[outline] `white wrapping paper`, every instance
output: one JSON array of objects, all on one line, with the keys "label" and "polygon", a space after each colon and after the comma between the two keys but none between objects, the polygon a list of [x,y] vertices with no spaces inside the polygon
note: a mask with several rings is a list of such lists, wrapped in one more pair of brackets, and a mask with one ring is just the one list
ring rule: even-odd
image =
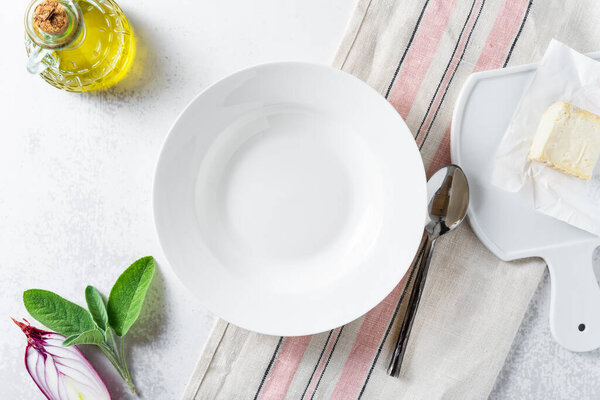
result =
[{"label": "white wrapping paper", "polygon": [[572,49],[558,41],[552,40],[529,86],[523,95],[496,153],[492,180],[493,184],[506,191],[517,192],[521,190],[527,185],[531,185],[533,194],[532,206],[538,211],[600,236],[600,162],[596,165],[592,179],[587,182],[565,174],[537,162],[529,161],[528,155],[538,124],[544,111],[554,102],[563,101],[600,115],[600,63]]}]

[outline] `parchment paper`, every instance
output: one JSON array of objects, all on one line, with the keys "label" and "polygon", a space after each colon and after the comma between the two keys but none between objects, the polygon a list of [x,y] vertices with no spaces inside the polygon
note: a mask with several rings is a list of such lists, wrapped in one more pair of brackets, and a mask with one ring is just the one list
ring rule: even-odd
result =
[{"label": "parchment paper", "polygon": [[600,162],[596,165],[592,179],[587,182],[560,172],[537,162],[529,161],[528,155],[538,124],[544,111],[554,102],[563,101],[600,115],[600,63],[572,49],[558,41],[552,40],[529,86],[523,95],[497,151],[494,162],[492,181],[494,185],[506,191],[517,192],[521,190],[527,185],[531,185],[533,190],[532,206],[538,211],[600,236]]}]

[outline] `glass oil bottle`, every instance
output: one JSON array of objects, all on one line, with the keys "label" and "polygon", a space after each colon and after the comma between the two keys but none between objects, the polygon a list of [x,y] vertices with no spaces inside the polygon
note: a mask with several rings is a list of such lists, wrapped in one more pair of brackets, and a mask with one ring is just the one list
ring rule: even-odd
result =
[{"label": "glass oil bottle", "polygon": [[28,58],[27,69],[34,74],[38,74],[50,84],[58,88],[73,92],[83,92],[107,88],[115,84],[125,76],[131,65],[135,50],[135,39],[127,19],[117,4],[112,0],[33,0],[27,8],[25,16],[26,37],[25,42]]}]

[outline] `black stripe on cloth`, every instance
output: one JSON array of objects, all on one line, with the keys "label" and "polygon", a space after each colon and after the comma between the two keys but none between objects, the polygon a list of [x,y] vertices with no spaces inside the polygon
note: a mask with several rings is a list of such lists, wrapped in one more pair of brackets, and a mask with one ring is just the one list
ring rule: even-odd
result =
[{"label": "black stripe on cloth", "polygon": [[258,397],[263,387],[265,381],[276,358],[278,352],[281,346],[284,337],[280,337],[278,341],[277,345],[270,360],[261,380],[260,384],[256,393],[254,397],[254,400],[256,400]]},{"label": "black stripe on cloth", "polygon": [[318,359],[310,376],[307,382],[307,384],[300,398],[301,399],[303,399],[311,382],[321,360],[324,354],[327,344],[328,344],[334,330],[330,330],[328,336],[322,349]]},{"label": "black stripe on cloth", "polygon": [[444,102],[447,92],[450,87],[454,77],[459,68],[468,47],[472,34],[480,16],[482,10],[484,6],[485,0],[483,0],[480,8],[476,18],[472,27],[467,37],[467,41],[458,61],[457,65],[452,74],[446,86],[439,104],[435,112],[421,144],[419,147],[419,151],[423,148],[436,118]]},{"label": "black stripe on cloth", "polygon": [[313,400],[314,397],[317,391],[322,378],[324,375],[334,352],[338,342],[342,334],[344,326],[342,326],[339,331],[330,353],[329,352],[328,358],[318,380],[310,399]]},{"label": "black stripe on cloth", "polygon": [[[365,390],[373,371],[384,345],[393,325],[399,311],[404,298],[406,294],[406,290],[403,290],[397,304],[389,324],[386,330],[383,338],[379,346],[364,383],[358,396],[357,400],[361,398]],[[410,273],[406,284],[405,289],[409,286],[413,278],[416,268],[413,268]],[[423,256],[424,248],[420,250],[418,256],[419,258]]]},{"label": "black stripe on cloth", "polygon": [[518,31],[516,36],[513,42],[512,43],[506,59],[503,65],[504,69],[508,64],[513,51],[520,36],[526,21],[532,5],[534,0],[530,0]]},{"label": "black stripe on cloth", "polygon": [[437,95],[440,89],[442,83],[447,73],[456,53],[458,47],[463,36],[463,34],[469,21],[473,11],[475,4],[477,0],[473,0],[471,7],[458,37],[454,48],[444,71],[438,83],[430,102],[428,106],[415,136],[415,140],[417,140],[423,126],[425,122]]},{"label": "black stripe on cloth", "polygon": [[403,53],[393,76],[385,95],[386,100],[387,99],[395,81],[400,69],[407,54],[411,46],[423,16],[429,2],[429,0],[426,0],[418,18],[414,28],[412,32],[407,45]]}]

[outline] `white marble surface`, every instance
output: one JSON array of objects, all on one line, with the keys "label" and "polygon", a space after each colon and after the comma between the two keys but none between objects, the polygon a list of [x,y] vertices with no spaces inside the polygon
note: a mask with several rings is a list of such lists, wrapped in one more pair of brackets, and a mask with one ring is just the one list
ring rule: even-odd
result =
[{"label": "white marble surface", "polygon": [[[0,342],[0,399],[13,400],[37,399],[42,397],[22,365],[26,338],[8,318],[27,316],[21,300],[23,290],[38,287],[55,291],[83,305],[85,285],[93,284],[106,295],[121,270],[139,256],[154,255],[160,265],[140,321],[127,337],[130,367],[142,399],[165,400],[179,399],[213,321],[213,316],[196,304],[172,274],[164,262],[154,229],[151,208],[151,191],[154,167],[162,143],[172,123],[184,107],[199,91],[224,76],[249,65],[278,60],[299,60],[329,64],[351,14],[354,0],[287,0],[225,1],[199,0],[157,1],[120,0],[120,4],[132,22],[139,41],[134,73],[119,87],[104,93],[80,95],[59,91],[26,72],[23,42],[23,2],[11,3],[11,8],[0,13],[3,35],[0,68],[0,325],[3,336]],[[108,365],[101,365],[100,371],[108,382],[114,399],[130,398]],[[97,364],[94,350],[82,346]]]},{"label": "white marble surface", "polygon": [[[585,353],[573,353],[561,347],[552,339],[548,323],[548,312],[550,296],[550,279],[547,271],[535,294],[514,342],[503,369],[490,396],[492,400],[525,398],[534,400],[565,399],[591,400],[600,398],[600,379],[598,373],[598,366],[600,359],[600,349]],[[593,263],[596,276],[600,276],[600,247],[594,252]]]},{"label": "white marble surface", "polygon": [[[83,288],[92,283],[105,293],[125,266],[138,257],[150,254],[156,257],[160,266],[141,319],[128,336],[129,360],[141,399],[165,400],[179,398],[214,318],[192,300],[164,263],[153,227],[150,202],[153,168],[162,142],[175,117],[196,93],[223,76],[248,65],[277,60],[301,60],[325,63],[330,62],[351,12],[354,0],[278,0],[234,1],[182,0],[171,2],[121,0],[121,5],[134,25],[139,41],[139,54],[134,72],[122,86],[106,93],[78,95],[58,91],[25,72],[21,10],[25,3],[14,3],[8,11],[0,13],[0,24],[3,28],[3,49],[0,58],[0,326],[4,335],[0,343],[0,398],[14,400],[42,398],[23,368],[24,337],[8,318],[27,316],[21,301],[22,290],[37,287],[53,290],[74,301],[83,303]],[[598,398],[600,387],[597,370],[599,353],[573,354],[554,344],[548,331],[547,316],[549,285],[547,278],[540,286],[491,397],[495,399],[533,398],[538,399]],[[115,399],[130,398],[111,370],[93,350],[85,349],[108,382]]]}]

